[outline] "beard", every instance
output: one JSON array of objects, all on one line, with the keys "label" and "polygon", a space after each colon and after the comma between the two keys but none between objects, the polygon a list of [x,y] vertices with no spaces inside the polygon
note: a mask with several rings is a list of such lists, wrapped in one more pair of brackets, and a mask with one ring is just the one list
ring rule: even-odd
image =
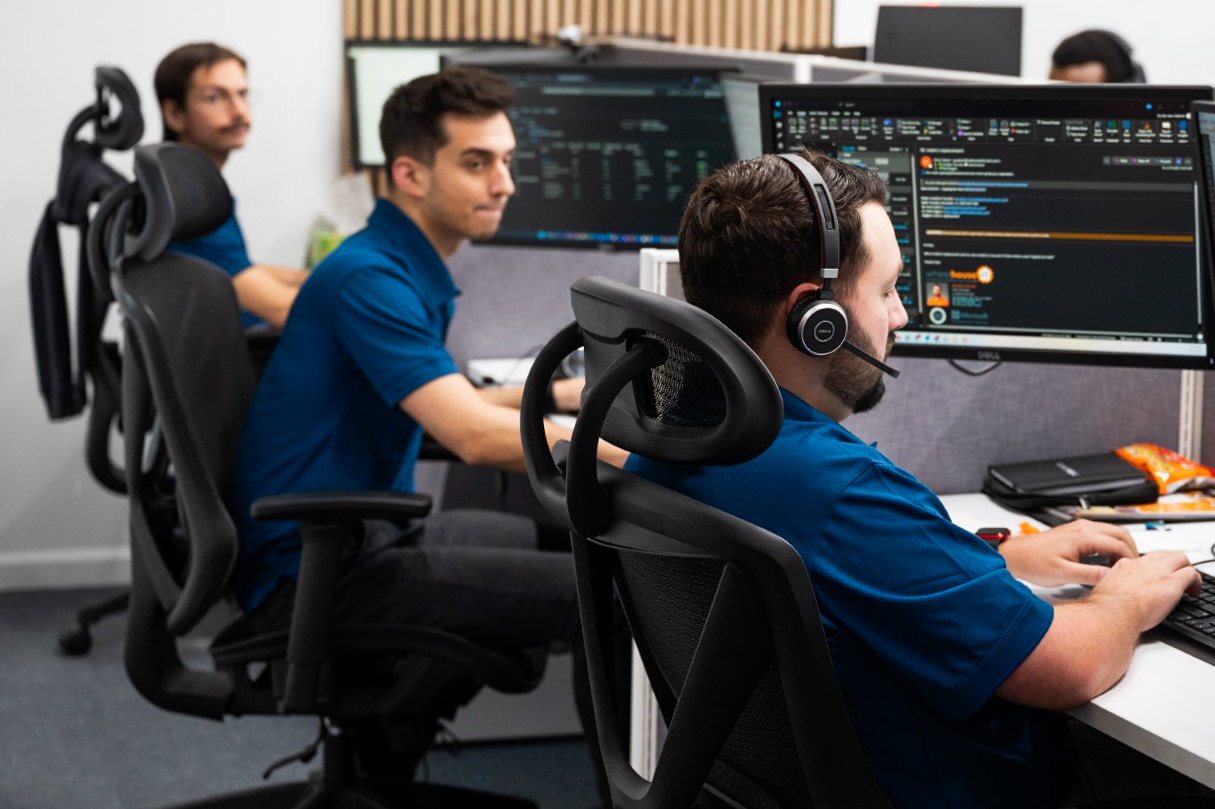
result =
[{"label": "beard", "polygon": [[[882,372],[842,347],[828,358],[828,368],[823,383],[825,388],[834,395],[854,414],[864,413],[873,409],[884,397],[885,387]],[[889,334],[884,352],[880,352],[864,337],[853,340],[854,344],[870,355],[883,360],[889,356],[894,344],[894,336]]]}]

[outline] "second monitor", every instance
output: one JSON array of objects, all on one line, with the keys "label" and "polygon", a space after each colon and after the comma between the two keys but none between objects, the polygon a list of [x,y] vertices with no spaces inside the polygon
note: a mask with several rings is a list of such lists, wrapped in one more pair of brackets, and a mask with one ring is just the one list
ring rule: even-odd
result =
[{"label": "second monitor", "polygon": [[481,65],[514,83],[517,98],[510,115],[518,144],[512,165],[517,194],[509,201],[494,243],[583,247],[604,246],[628,249],[675,244],[678,224],[685,202],[697,183],[718,167],[734,160],[734,151],[719,71],[705,68],[642,68],[513,64]]},{"label": "second monitor", "polygon": [[1211,97],[1211,87],[1079,85],[949,86],[763,85],[764,151],[781,152],[805,145],[877,172],[889,185],[889,212],[905,258],[898,288],[912,320],[896,336],[899,353],[927,356],[1198,368],[1214,368],[1211,347],[1211,280],[1200,179],[1199,142],[1190,107],[1192,100]]}]

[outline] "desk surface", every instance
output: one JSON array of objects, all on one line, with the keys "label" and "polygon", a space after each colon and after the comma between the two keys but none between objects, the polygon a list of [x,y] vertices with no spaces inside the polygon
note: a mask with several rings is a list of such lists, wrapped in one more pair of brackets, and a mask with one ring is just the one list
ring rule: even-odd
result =
[{"label": "desk surface", "polygon": [[[1215,655],[1161,632],[1150,632],[1141,639],[1125,677],[1109,691],[1071,712],[1072,716],[1210,787],[1215,788],[1215,716],[1204,707],[1209,696],[1215,696]],[[1172,523],[1166,530],[1147,530],[1144,525],[1128,525],[1141,552],[1164,549],[1184,551],[1200,568],[1215,574],[1215,563],[1211,563],[1211,544],[1215,539],[1215,522]],[[976,495],[949,495],[941,498],[955,523],[971,530],[988,525],[1018,525],[1027,518],[992,503],[986,496]],[[1033,588],[1046,599],[1057,600],[1079,597],[1086,589],[1077,586],[1051,589]]]}]

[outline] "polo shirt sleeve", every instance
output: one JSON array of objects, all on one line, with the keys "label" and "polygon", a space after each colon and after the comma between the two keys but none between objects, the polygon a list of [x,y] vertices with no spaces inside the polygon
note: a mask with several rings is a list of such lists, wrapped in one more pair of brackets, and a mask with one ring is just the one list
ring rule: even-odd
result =
[{"label": "polo shirt sleeve", "polygon": [[342,285],[333,304],[333,327],[337,340],[362,371],[388,407],[396,407],[401,400],[423,385],[439,377],[457,372],[455,364],[444,345],[441,314],[426,307],[418,292],[393,273],[382,269],[370,268],[351,275]]},{"label": "polo shirt sleeve", "polygon": [[1053,607],[1011,576],[1001,556],[978,538],[949,521],[936,497],[908,474],[885,464],[868,465],[839,495],[826,523],[816,559],[821,569],[811,570],[820,599],[833,616],[847,616],[847,630],[936,710],[952,720],[962,721],[983,704],[1038,645],[1053,620]]},{"label": "polo shirt sleeve", "polygon": [[188,254],[210,262],[224,270],[229,276],[234,277],[252,265],[242,232],[233,213],[216,230],[197,238],[171,245],[171,250]]}]

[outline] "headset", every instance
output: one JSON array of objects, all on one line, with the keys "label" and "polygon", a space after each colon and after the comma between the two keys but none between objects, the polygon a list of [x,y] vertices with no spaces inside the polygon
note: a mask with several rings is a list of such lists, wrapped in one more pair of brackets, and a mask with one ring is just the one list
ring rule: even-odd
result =
[{"label": "headset", "polygon": [[1144,69],[1133,57],[1133,50],[1129,43],[1120,36],[1110,31],[1102,30],[1098,32],[1105,35],[1120,53],[1128,69],[1126,77],[1122,79],[1122,83],[1146,83],[1146,77]]},{"label": "headset", "polygon": [[894,378],[900,376],[898,372],[847,339],[848,317],[842,306],[835,300],[831,285],[838,276],[840,260],[840,239],[836,209],[826,183],[819,172],[808,160],[797,154],[779,154],[779,158],[792,166],[815,214],[820,244],[822,286],[818,291],[799,300],[790,311],[786,324],[788,337],[797,349],[811,356],[826,357],[842,347]]}]

